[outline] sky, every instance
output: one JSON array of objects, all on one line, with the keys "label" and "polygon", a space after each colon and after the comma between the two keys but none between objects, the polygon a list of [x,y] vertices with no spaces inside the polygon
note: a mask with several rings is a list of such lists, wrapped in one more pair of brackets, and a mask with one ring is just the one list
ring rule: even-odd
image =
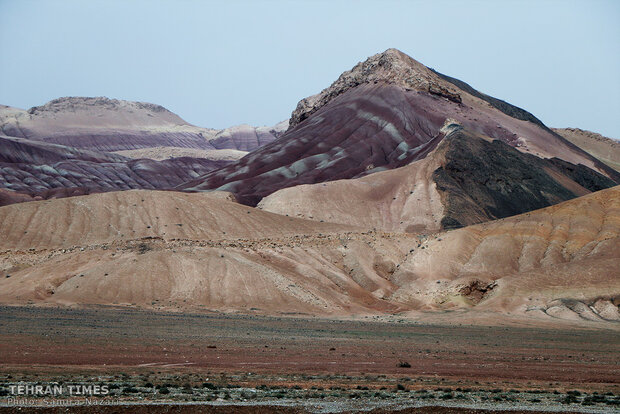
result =
[{"label": "sky", "polygon": [[240,124],[271,125],[288,118],[299,100],[326,88],[344,71],[372,55],[394,47],[438,71],[464,81],[483,92],[526,109],[551,127],[580,127],[620,139],[620,0],[556,1],[400,1],[388,0],[366,1],[326,1],[70,0],[0,0],[0,103],[25,109],[62,96],[101,96],[161,104],[196,126],[219,128]]}]

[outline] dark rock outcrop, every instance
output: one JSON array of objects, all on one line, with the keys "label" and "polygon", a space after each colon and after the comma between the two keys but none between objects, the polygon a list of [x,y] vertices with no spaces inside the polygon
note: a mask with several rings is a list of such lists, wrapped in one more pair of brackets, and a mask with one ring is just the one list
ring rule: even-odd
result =
[{"label": "dark rock outcrop", "polygon": [[433,173],[433,178],[444,201],[444,217],[441,223],[444,229],[456,228],[485,221],[507,217],[542,208],[568,200],[592,191],[596,191],[617,185],[614,181],[582,165],[576,165],[556,159],[549,160],[522,153],[500,140],[488,140],[474,136],[468,131],[461,129],[455,129],[447,135],[440,149],[445,157],[445,163]]}]

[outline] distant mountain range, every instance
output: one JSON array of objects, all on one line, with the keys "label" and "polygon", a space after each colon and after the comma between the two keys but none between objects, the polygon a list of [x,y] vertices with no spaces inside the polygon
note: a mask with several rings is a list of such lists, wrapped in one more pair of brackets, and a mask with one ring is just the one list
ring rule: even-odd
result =
[{"label": "distant mountain range", "polygon": [[0,177],[0,188],[21,194],[4,191],[0,201],[0,205],[18,201],[83,194],[94,192],[133,189],[169,189],[241,158],[250,151],[274,140],[287,129],[287,123],[283,122],[271,128],[263,127],[256,128],[245,125],[219,130],[201,128],[188,124],[176,115],[158,105],[103,98],[68,97],[58,99],[26,111],[4,106],[0,107],[0,162],[3,173]]}]

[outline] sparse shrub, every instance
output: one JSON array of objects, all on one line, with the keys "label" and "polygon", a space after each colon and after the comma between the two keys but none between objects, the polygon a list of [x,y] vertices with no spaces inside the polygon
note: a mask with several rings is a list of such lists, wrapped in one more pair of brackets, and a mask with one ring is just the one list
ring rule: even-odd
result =
[{"label": "sparse shrub", "polygon": [[567,394],[565,398],[561,399],[560,402],[564,404],[578,403],[579,401],[579,400],[575,395],[571,394]]},{"label": "sparse shrub", "polygon": [[620,406],[620,397],[616,397],[613,399],[606,400],[606,404],[609,405]]},{"label": "sparse shrub", "polygon": [[160,387],[158,392],[160,393],[158,394],[169,394],[170,392],[168,388],[166,387]]}]

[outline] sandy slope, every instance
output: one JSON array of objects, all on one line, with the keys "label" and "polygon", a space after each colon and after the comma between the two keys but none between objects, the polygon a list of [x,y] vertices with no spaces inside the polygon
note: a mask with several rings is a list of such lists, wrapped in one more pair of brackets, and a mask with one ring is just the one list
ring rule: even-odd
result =
[{"label": "sandy slope", "polygon": [[375,173],[361,178],[331,181],[324,183],[301,185],[280,190],[264,198],[257,207],[266,211],[319,221],[350,224],[383,230],[415,233],[420,232],[434,232],[440,230],[440,222],[444,215],[444,206],[431,175],[441,164],[441,155],[434,151],[429,156],[404,167]]},{"label": "sandy slope", "polygon": [[140,149],[116,151],[115,153],[126,157],[137,159],[146,158],[159,161],[162,160],[181,157],[202,158],[213,160],[217,160],[234,161],[239,159],[248,154],[248,152],[231,149],[209,150],[205,150],[189,148],[173,147],[153,147]]},{"label": "sandy slope", "polygon": [[18,206],[8,206],[0,209],[1,232],[4,236],[0,242],[0,249],[50,249],[153,237],[158,237],[164,240],[180,239],[203,240],[274,237],[306,233],[312,234],[332,230],[345,230],[346,226],[310,222],[261,211],[226,200],[228,194],[219,192],[200,194],[190,194],[175,192],[133,190],[124,192],[114,192],[29,203]]},{"label": "sandy slope", "polygon": [[620,142],[614,139],[608,138],[596,133],[576,128],[554,128],[553,130],[564,138],[588,152],[616,170],[620,172]]},{"label": "sandy slope", "polygon": [[214,148],[207,141],[215,135],[215,130],[197,127],[187,123],[175,114],[158,105],[104,98],[67,97],[57,99],[40,106],[31,108],[27,111],[6,107],[0,108],[0,131],[7,135],[86,149],[105,151],[112,151],[159,146],[171,146],[207,149]]},{"label": "sandy slope", "polygon": [[434,236],[410,253],[393,276],[393,281],[401,287],[391,299],[413,303],[425,303],[430,306],[458,306],[479,304],[478,308],[530,314],[540,316],[546,313],[554,317],[598,320],[600,315],[607,319],[620,320],[618,309],[620,290],[620,187],[618,186],[550,207],[510,218],[468,227]]},{"label": "sandy slope", "polygon": [[342,316],[364,313],[408,312],[417,317],[420,310],[475,309],[517,313],[540,318],[618,319],[614,298],[620,290],[620,238],[620,188],[616,187],[529,214],[431,236],[366,232],[347,226],[313,222],[264,212],[224,200],[229,195],[141,191],[108,193],[0,207],[0,230],[4,237],[0,241],[0,299],[1,303],[122,304],[161,309],[210,309],[280,313],[305,313]]}]

